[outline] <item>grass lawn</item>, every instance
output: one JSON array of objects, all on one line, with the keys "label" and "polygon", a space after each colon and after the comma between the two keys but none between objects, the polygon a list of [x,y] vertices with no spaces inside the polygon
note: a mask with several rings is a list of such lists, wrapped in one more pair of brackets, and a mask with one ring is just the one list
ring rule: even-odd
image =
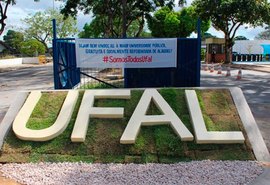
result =
[{"label": "grass lawn", "polygon": [[[244,144],[196,144],[195,141],[191,142],[181,142],[170,126],[166,125],[162,126],[142,127],[134,145],[126,145],[120,144],[120,138],[143,92],[142,90],[131,90],[131,99],[127,100],[117,100],[101,99],[95,101],[95,107],[124,107],[124,119],[91,119],[88,128],[86,140],[84,143],[72,143],[70,139],[71,134],[84,91],[81,91],[76,107],[71,120],[66,130],[59,136],[51,141],[43,142],[34,142],[24,141],[17,139],[12,130],[8,135],[2,149],[0,162],[34,162],[47,161],[51,162],[74,161],[96,162],[107,163],[115,162],[122,163],[145,163],[149,162],[166,163],[171,163],[183,161],[210,159],[215,160],[254,160],[254,156],[245,132],[230,94],[229,90],[196,90],[208,131],[237,131],[241,130],[245,135],[246,141]],[[32,114],[26,126],[32,129],[42,129],[50,126],[56,119],[66,95],[66,93],[43,93],[39,102]],[[183,89],[160,89],[159,92],[172,108],[189,130],[194,134],[190,119]],[[154,116],[161,113],[152,102],[147,113]]]}]

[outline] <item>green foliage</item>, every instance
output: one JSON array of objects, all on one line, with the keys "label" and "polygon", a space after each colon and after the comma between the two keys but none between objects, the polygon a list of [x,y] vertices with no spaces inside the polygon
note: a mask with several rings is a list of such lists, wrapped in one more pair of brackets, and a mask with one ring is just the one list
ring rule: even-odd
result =
[{"label": "green foliage", "polygon": [[164,27],[165,23],[166,15],[170,13],[171,11],[168,7],[164,7],[157,11],[156,11],[153,17],[149,17],[148,20],[148,24],[149,28],[151,31],[152,36],[157,37],[166,37],[167,34]]},{"label": "green foliage", "polygon": [[[79,33],[79,37],[82,38],[99,38],[106,37],[108,34],[108,30],[106,30],[104,26],[104,22],[106,22],[106,17],[102,16],[96,16],[91,22],[90,24],[86,23],[83,28],[83,31]],[[140,34],[138,34],[138,30],[140,30],[140,21],[136,20],[133,20],[129,25],[127,29],[127,37],[139,37],[137,36],[144,37],[149,37],[149,33],[147,36],[147,32],[144,29],[140,31]],[[115,19],[113,25],[114,34],[113,32],[114,37],[121,37],[122,32],[121,28],[121,24],[122,24],[120,19]]]},{"label": "green foliage", "polygon": [[[113,87],[106,84],[99,82],[95,82],[97,83],[89,83],[84,85],[79,88],[83,89],[102,89],[113,88]],[[110,82],[110,84],[115,86],[119,88],[123,88],[124,87],[124,83],[123,80],[118,80],[120,81]]]},{"label": "green foliage", "polygon": [[[171,9],[174,5],[174,0],[160,0],[156,1],[148,0],[116,0],[110,1],[104,0],[96,1],[74,0],[67,0],[65,7],[61,11],[65,16],[70,15],[76,17],[78,10],[82,10],[86,14],[92,11],[94,18],[93,22],[89,24],[93,27],[83,29],[85,30],[81,33],[80,37],[109,37],[118,38],[123,36],[136,37],[140,37],[144,31],[145,22],[145,18],[149,17],[153,11],[155,11],[158,7],[169,6]],[[182,3],[185,1],[181,0],[179,1]]]},{"label": "green foliage", "polygon": [[261,25],[269,19],[270,7],[269,1],[265,0],[215,0],[214,4],[212,0],[211,0],[194,0],[192,4],[195,8],[195,12],[203,19],[211,19],[212,24],[215,28],[224,32],[225,38],[225,45],[226,63],[231,63],[231,58],[230,56],[234,38],[239,27],[244,24],[250,24],[253,26]]},{"label": "green foliage", "polygon": [[178,33],[179,26],[180,22],[178,18],[178,15],[176,13],[170,12],[170,13],[166,15],[164,22],[164,26],[166,35],[169,35],[171,37],[177,37]]},{"label": "green foliage", "polygon": [[[188,37],[193,32],[197,30],[196,26],[198,18],[199,17],[195,14],[194,7],[190,6],[191,7],[183,8],[178,12],[176,12],[168,7],[164,7],[155,12],[153,16],[148,18],[148,24],[149,28],[152,32],[153,37]],[[201,27],[201,29],[202,33],[203,33],[208,30],[210,26],[210,22],[208,21],[203,21]]]},{"label": "green foliage", "polygon": [[205,40],[209,38],[216,38],[216,36],[215,36],[210,33],[206,32],[207,33],[202,34],[202,40]]},{"label": "green foliage", "polygon": [[4,35],[3,39],[8,46],[17,53],[19,53],[21,45],[21,44],[24,40],[24,36],[23,33],[12,30],[8,30],[7,34],[5,35]]},{"label": "green foliage", "polygon": [[79,38],[99,38],[104,36],[104,30],[102,22],[102,17],[99,16],[95,18],[90,22],[92,23],[86,23],[83,28],[83,31],[78,34]]},{"label": "green foliage", "polygon": [[38,41],[34,39],[30,39],[32,40],[28,40],[21,43],[21,45],[20,52],[25,55],[30,56],[37,56],[39,54],[44,54],[46,50],[44,45]]},{"label": "green foliage", "polygon": [[59,113],[59,110],[62,105],[67,94],[68,93],[57,93],[57,96],[55,96],[55,93],[43,93],[43,94],[35,108],[32,113],[31,116],[26,125],[28,129],[29,128],[34,130],[38,130],[50,127],[55,121]]},{"label": "green foliage", "polygon": [[160,127],[155,129],[154,134],[155,132],[155,136],[156,146],[158,154],[165,156],[183,156],[184,154],[183,148],[183,144],[180,139],[181,138],[177,137],[170,126],[160,126]]},{"label": "green foliage", "polygon": [[38,12],[33,15],[33,16],[29,15],[27,18],[23,19],[23,20],[27,26],[27,29],[25,30],[25,34],[28,39],[35,39],[42,43],[46,48],[47,50],[48,48],[47,44],[52,42],[52,19],[56,19],[57,29],[57,33],[59,38],[63,38],[69,36],[75,35],[77,32],[76,23],[77,23],[75,19],[71,17],[67,17],[66,19],[63,18],[65,17],[56,10],[49,9],[43,12]]},{"label": "green foliage", "polygon": [[233,39],[236,40],[250,40],[248,39],[244,36],[237,36]]},{"label": "green foliage", "polygon": [[204,61],[206,56],[206,50],[207,49],[203,48],[202,47],[200,55],[201,59],[201,61]]}]

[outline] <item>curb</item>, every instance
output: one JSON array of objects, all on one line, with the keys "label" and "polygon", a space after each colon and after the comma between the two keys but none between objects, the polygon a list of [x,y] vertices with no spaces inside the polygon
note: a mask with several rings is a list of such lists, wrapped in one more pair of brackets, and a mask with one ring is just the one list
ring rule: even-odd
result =
[{"label": "curb", "polygon": [[270,155],[262,136],[260,131],[255,120],[247,102],[241,89],[237,87],[233,87],[235,88],[230,88],[230,91],[236,107],[244,127],[247,134],[253,150],[255,156],[258,161],[266,162],[270,162]]},{"label": "curb", "polygon": [[3,119],[0,125],[0,151],[2,150],[2,146],[4,142],[4,140],[8,133],[11,127],[13,122],[19,111],[23,105],[29,93],[30,92],[21,92],[17,94],[17,97],[16,97],[14,102],[12,103]]},{"label": "curb", "polygon": [[265,70],[266,67],[259,66],[255,65],[239,64],[230,64],[232,65],[226,64],[221,65],[223,66],[227,66],[225,67],[230,66],[231,68],[235,68],[239,69],[240,66],[241,68],[242,69],[254,71],[269,73],[270,73],[270,67],[269,70]]}]

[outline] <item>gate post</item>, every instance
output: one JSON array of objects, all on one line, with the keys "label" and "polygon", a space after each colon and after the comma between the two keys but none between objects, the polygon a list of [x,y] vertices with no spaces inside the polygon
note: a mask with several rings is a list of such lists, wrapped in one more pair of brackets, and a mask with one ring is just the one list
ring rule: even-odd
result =
[{"label": "gate post", "polygon": [[56,43],[57,41],[56,24],[56,20],[54,19],[52,20],[53,28],[53,67],[54,83],[54,89],[60,89],[59,83],[58,66],[58,62],[57,45]]},{"label": "gate post", "polygon": [[196,76],[196,86],[199,87],[200,87],[200,81],[201,71],[200,73],[201,69],[200,71],[201,65],[201,21],[202,20],[198,19],[197,24],[197,34],[198,32],[197,37],[197,68],[198,72]]}]

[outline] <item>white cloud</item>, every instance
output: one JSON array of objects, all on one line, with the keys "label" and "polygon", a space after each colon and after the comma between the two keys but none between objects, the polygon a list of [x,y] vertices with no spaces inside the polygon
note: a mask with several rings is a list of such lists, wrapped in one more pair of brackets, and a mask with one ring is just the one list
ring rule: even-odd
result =
[{"label": "white cloud", "polygon": [[77,18],[77,27],[79,31],[82,31],[85,24],[86,23],[87,23],[91,22],[92,18],[92,14],[88,15],[85,15],[81,12],[79,12]]},{"label": "white cloud", "polygon": [[[33,15],[37,12],[39,11],[43,11],[46,9],[54,7],[52,5],[52,3],[48,3],[48,1],[42,0],[39,2],[35,2],[32,0],[18,0],[15,5],[9,6],[7,12],[6,26],[5,31],[1,36],[2,38],[4,34],[5,35],[8,29],[20,30],[20,28],[24,28],[26,27],[22,21],[22,19],[26,18],[29,15]],[[64,3],[55,2],[56,8],[60,6],[60,5]]]},{"label": "white cloud", "polygon": [[[64,3],[62,2],[50,0],[40,0],[40,2],[34,2],[34,0],[18,0],[15,5],[11,6],[8,7],[7,15],[6,24],[5,32],[1,35],[1,40],[4,34],[5,35],[8,29],[20,30],[20,28],[24,28],[26,26],[21,20],[25,18],[29,15],[33,15],[37,12],[41,11],[45,11],[47,9],[52,8],[59,9],[64,6]],[[92,19],[92,15],[85,15],[81,12],[80,12],[77,17],[77,24],[78,30],[82,30],[85,23],[89,23]]]},{"label": "white cloud", "polygon": [[265,30],[264,27],[259,27],[253,28],[255,27],[250,27],[250,26],[246,28],[246,24],[245,26],[241,26],[238,31],[237,30],[236,36],[244,36],[251,40],[254,40],[257,35],[261,32]]},{"label": "white cloud", "polygon": [[224,38],[224,33],[222,31],[218,30],[216,30],[212,25],[209,30],[206,32],[210,33],[215,36],[219,38]]},{"label": "white cloud", "polygon": [[[246,25],[242,25],[244,26],[240,26],[238,30],[236,31],[236,35],[234,36],[244,36],[250,40],[254,40],[257,35],[261,32],[265,30],[263,27],[254,27],[256,28]],[[207,31],[213,35],[217,36],[219,38],[224,38],[224,33],[222,31],[218,31],[213,27],[211,26],[209,30]]]},{"label": "white cloud", "polygon": [[24,17],[26,17],[28,14],[28,12],[18,7],[11,7],[8,9],[7,18],[8,16],[7,20],[6,18],[7,28],[9,27],[13,27],[15,26],[17,27],[18,25],[22,25],[21,19]]}]

